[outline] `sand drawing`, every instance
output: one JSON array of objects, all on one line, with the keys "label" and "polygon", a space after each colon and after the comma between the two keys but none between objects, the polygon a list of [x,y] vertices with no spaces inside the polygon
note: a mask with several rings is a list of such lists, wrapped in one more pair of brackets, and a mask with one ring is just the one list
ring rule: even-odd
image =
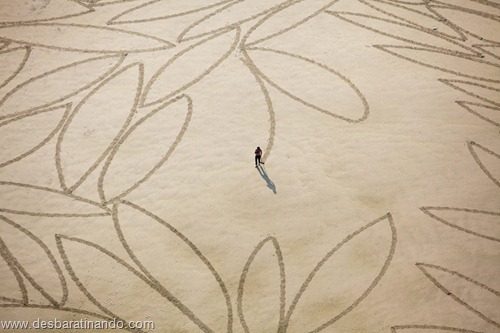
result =
[{"label": "sand drawing", "polygon": [[[434,219],[451,227],[476,236],[495,241],[500,242],[499,234],[493,235],[489,235],[480,231],[481,229],[488,230],[488,225],[495,227],[500,228],[500,212],[483,211],[475,209],[458,208],[448,207],[421,207],[421,210],[426,214]],[[456,212],[459,219],[457,219],[458,224],[452,221],[439,216],[446,212]],[[463,223],[465,222],[460,220],[465,218],[469,214],[470,223]],[[459,224],[467,224],[465,227]]]},{"label": "sand drawing", "polygon": [[139,5],[127,10],[112,18],[108,22],[108,24],[117,24],[136,23],[156,21],[190,14],[216,7],[233,1],[234,0],[212,1],[212,3],[206,4],[207,1],[202,0],[198,1],[191,1],[179,4],[179,3],[174,4],[160,0],[153,0]]},{"label": "sand drawing", "polygon": [[461,41],[465,41],[466,39],[465,35],[461,32],[459,28],[447,21],[447,19],[434,11],[429,6],[427,1],[426,3],[424,12],[417,10],[412,6],[408,7],[401,4],[396,3],[383,0],[372,0],[374,1],[358,0],[362,3],[380,13],[426,30],[432,30],[436,27],[436,32],[441,35]]},{"label": "sand drawing", "polygon": [[[432,281],[438,288],[457,302],[461,304],[484,320],[500,329],[500,323],[495,320],[498,318],[498,309],[479,309],[475,308],[487,304],[496,304],[500,297],[500,292],[493,289],[475,280],[457,272],[435,265],[420,263],[416,263],[417,266],[428,279]],[[479,294],[481,298],[477,299],[461,292],[461,288],[468,284],[472,284],[480,290],[476,291],[473,289],[475,294]],[[443,276],[442,272],[445,275],[451,275],[452,280],[448,280],[448,282],[455,284],[455,286],[446,284],[447,285],[442,284],[436,275]],[[468,302],[474,302],[471,304]]]},{"label": "sand drawing", "polygon": [[[500,156],[493,135],[500,125],[500,4],[489,0],[54,0],[31,3],[27,0],[14,10],[11,1],[0,0],[0,5],[10,10],[0,13],[0,318],[16,317],[30,320],[41,316],[122,321],[153,319],[157,325],[155,331],[124,326],[125,332],[492,332],[500,328],[500,292],[493,277],[477,273],[459,260],[444,262],[420,257],[420,244],[409,237],[407,212],[442,229],[442,238],[469,237],[468,243],[497,254],[500,240],[500,212],[485,199],[484,207],[476,202],[421,202],[451,192],[433,190],[440,186],[439,181],[424,191],[415,165],[428,160],[391,155],[394,147],[373,150],[389,155],[408,177],[394,178],[398,188],[386,183],[375,191],[391,197],[369,206],[359,204],[360,193],[374,185],[358,184],[364,176],[387,180],[362,157],[368,154],[356,147],[358,140],[377,143],[380,127],[392,135],[392,125],[411,125],[401,99],[379,102],[377,92],[406,79],[392,73],[362,82],[365,63],[352,63],[358,57],[338,45],[354,41],[387,63],[387,68],[425,69],[432,75],[437,96],[421,95],[475,121],[467,131],[438,142],[445,154],[445,144],[463,137],[463,155],[470,153],[479,168],[471,175],[479,186],[485,183],[490,193],[500,187]],[[476,319],[467,329],[464,323],[468,319],[437,320],[431,308],[430,314],[413,319],[410,313],[398,315],[401,298],[420,305],[425,301],[394,273],[407,268],[405,277],[420,278],[434,292]],[[406,132],[399,149],[410,155],[435,143],[429,133],[450,118],[425,120],[411,117],[412,126]],[[246,143],[255,140],[265,149],[262,159],[267,164],[249,172],[232,160],[242,141],[231,142],[231,133],[241,133]],[[233,110],[220,110],[252,96],[267,110],[246,110],[243,116],[237,104]],[[200,146],[208,136],[224,135],[213,155]],[[257,140],[246,121],[267,112]],[[421,170],[432,180],[441,179],[433,174],[444,169],[426,165]],[[301,197],[301,193],[313,181],[322,185]],[[85,233],[80,231],[102,220],[101,229]],[[203,189],[189,172],[197,174],[208,185]],[[239,181],[237,193],[223,177]],[[308,161],[299,166],[290,156]],[[57,222],[59,230],[44,227]],[[390,319],[384,319],[384,311],[390,309]],[[366,221],[357,217],[375,214]],[[418,221],[411,221],[413,228],[420,228]]]},{"label": "sand drawing", "polygon": [[[70,108],[71,104],[60,107],[54,107],[40,111],[36,111],[16,117],[7,119],[6,121],[0,122],[0,136],[7,139],[2,142],[2,146],[6,145],[10,140],[18,145],[15,150],[8,150],[4,147],[0,153],[0,168],[20,160],[25,157],[33,153],[46,144],[60,129],[68,118]],[[28,137],[22,132],[37,123],[45,125],[50,124],[48,129],[41,126],[36,126],[33,130],[33,137]],[[42,141],[38,142],[39,137],[44,137]]]},{"label": "sand drawing", "polygon": [[462,101],[456,101],[456,103],[469,112],[486,121],[496,126],[500,126],[500,107],[495,107],[488,105],[477,103]]},{"label": "sand drawing", "polygon": [[75,0],[62,0],[38,1],[42,6],[37,6],[37,1],[14,2],[7,0],[0,0],[0,6],[2,9],[2,16],[0,19],[0,25],[5,25],[5,26],[23,23],[31,23],[71,18],[94,12],[94,10],[86,5]]},{"label": "sand drawing", "polygon": [[[49,23],[38,23],[36,24],[19,24],[12,26],[0,27],[0,38],[18,43],[58,50],[91,53],[113,53],[126,52],[130,53],[139,52],[149,52],[167,49],[173,47],[173,44],[169,42],[156,37],[149,36],[145,34],[107,27],[77,24]],[[77,42],[70,37],[76,34],[85,39]],[[113,45],[106,42],[107,40],[122,41]]]},{"label": "sand drawing", "polygon": [[178,38],[178,41],[184,41],[201,37],[221,31],[227,28],[236,26],[256,18],[293,1],[294,0],[272,0],[264,2],[253,0],[247,1],[239,0],[230,3],[198,20],[182,31]]},{"label": "sand drawing", "polygon": [[[109,203],[125,196],[144,182],[169,159],[186,132],[192,116],[193,110],[193,102],[189,96],[185,95],[181,95],[152,111],[129,128],[116,144],[105,161],[104,166],[100,174],[98,188],[99,194],[103,203]],[[162,130],[164,124],[156,118],[167,112],[170,108],[179,104],[182,110],[187,112],[179,132],[166,151],[164,146],[160,140],[158,147],[148,147],[148,149],[143,149],[142,140],[146,137],[150,137]],[[129,163],[136,166],[125,171],[137,179],[131,184],[123,184],[119,176],[124,177],[123,170],[121,175],[117,174],[120,167],[125,161],[119,161],[124,158]],[[149,156],[153,156],[154,165],[145,164],[141,162],[148,159]],[[136,153],[136,160],[130,160],[130,153],[127,153],[127,149],[132,152]],[[115,165],[118,165],[118,170],[114,172]],[[138,150],[142,150],[142,155],[137,153]],[[172,137],[166,137],[168,141]],[[138,145],[141,149],[133,145]],[[110,191],[113,195],[109,195]]]},{"label": "sand drawing", "polygon": [[[369,114],[369,106],[367,101],[360,90],[346,77],[340,73],[320,63],[308,58],[282,51],[256,47],[253,47],[243,50],[243,52],[248,62],[253,62],[252,68],[256,68],[260,77],[262,77],[265,81],[291,98],[307,106],[336,118],[352,123],[361,122],[367,118]],[[287,61],[296,61],[297,67],[302,70],[301,81],[306,77],[311,81],[320,75],[332,77],[328,81],[338,81],[343,85],[333,84],[329,88],[337,92],[334,94],[326,94],[337,99],[333,101],[325,101],[324,104],[329,105],[334,105],[349,106],[343,110],[353,114],[348,116],[337,114],[316,103],[321,100],[319,96],[313,94],[309,96],[309,91],[304,91],[298,87],[293,77],[287,75],[287,72],[282,72],[284,75],[280,77],[269,78],[266,74],[266,69],[259,65],[261,63],[255,64],[257,59],[261,60],[265,58],[269,59],[271,56],[277,60],[268,63],[271,66],[278,66],[285,63],[285,59],[291,59]],[[358,105],[354,106],[351,105],[353,98]],[[286,84],[290,84],[291,88],[283,87]],[[319,94],[325,94],[322,90]]]},{"label": "sand drawing", "polygon": [[474,159],[480,168],[496,185],[500,187],[500,179],[497,175],[500,170],[499,166],[500,164],[500,155],[479,144],[472,141],[467,144],[468,148]]},{"label": "sand drawing", "polygon": [[[237,28],[229,31],[224,31],[192,45],[178,53],[156,72],[146,85],[141,102],[141,107],[151,106],[168,100],[186,89],[200,80],[223,62],[235,50],[236,44],[239,40],[240,30]],[[180,84],[169,78],[173,77],[177,77],[175,70],[191,71],[184,74],[186,80]],[[206,63],[199,64],[197,60],[202,54]],[[215,49],[217,52],[210,51]]]},{"label": "sand drawing", "polygon": [[498,60],[499,58],[500,60],[500,45],[480,44],[474,44],[473,47],[480,50],[482,52],[489,55]]},{"label": "sand drawing", "polygon": [[[10,250],[6,243],[10,240],[0,239],[5,252],[4,260],[14,266],[51,304],[57,307],[64,305],[68,296],[68,292],[65,280],[62,271],[53,255],[46,245],[37,237],[29,231],[13,221],[5,217],[0,215],[0,220],[3,226],[3,231],[7,227],[13,228],[14,232],[21,232],[23,237],[16,237],[23,242],[23,246],[11,243]],[[35,257],[37,260],[48,261],[45,266],[45,270],[43,274],[33,271],[38,276],[32,276],[30,267]],[[39,283],[50,286],[52,281],[59,279],[61,289],[54,293],[61,295],[56,299],[45,290]],[[27,235],[29,242],[24,241]],[[32,242],[36,242],[36,246],[32,246]]]},{"label": "sand drawing", "polygon": [[273,106],[272,100],[266,87],[262,79],[258,74],[257,70],[254,65],[250,62],[245,60],[246,59],[241,59],[244,64],[248,67],[250,71],[254,76],[259,85],[260,88],[264,96],[266,102],[267,108],[269,115],[269,121],[270,125],[268,141],[262,157],[262,160],[264,163],[271,153],[274,142],[274,138],[276,134],[276,123],[275,114]]},{"label": "sand drawing", "polygon": [[[243,300],[245,292],[245,282],[249,273],[252,264],[259,252],[268,242],[272,244],[275,252],[280,274],[280,288],[279,299],[275,299],[279,302],[279,319],[277,325],[277,332],[295,331],[290,328],[297,320],[293,314],[297,311],[300,300],[307,293],[307,289],[324,267],[327,267],[330,259],[335,257],[338,251],[342,255],[347,255],[346,252],[342,252],[340,249],[349,251],[349,243],[359,235],[363,233],[369,233],[371,227],[377,227],[382,228],[385,222],[389,230],[388,236],[385,240],[391,245],[387,247],[387,252],[378,253],[383,264],[381,268],[377,267],[380,271],[375,276],[374,280],[370,280],[369,286],[348,305],[345,309],[341,309],[338,313],[332,313],[330,318],[323,322],[314,323],[319,326],[303,328],[310,332],[320,332],[337,321],[355,308],[377,285],[386,272],[394,254],[397,240],[396,231],[391,215],[388,214],[370,223],[348,236],[328,252],[317,264],[308,276],[293,299],[287,311],[285,309],[286,300],[285,298],[286,280],[284,259],[278,241],[273,237],[268,237],[260,242],[251,254],[243,270],[240,280],[238,291],[238,315],[246,333],[250,331],[246,323],[243,307]],[[363,288],[366,286],[357,286],[357,288]]]},{"label": "sand drawing", "polygon": [[[15,115],[23,114],[38,109],[43,108],[62,101],[77,94],[103,79],[121,65],[125,57],[120,55],[112,55],[88,59],[57,68],[53,70],[32,78],[18,85],[3,96],[0,102],[0,120]],[[56,81],[60,81],[68,83],[61,89],[56,91],[49,89],[51,80]],[[20,99],[26,100],[23,108],[19,110]],[[74,78],[85,78],[83,83]]]},{"label": "sand drawing", "polygon": [[0,212],[37,216],[64,217],[75,217],[79,216],[88,217],[106,216],[110,214],[109,209],[100,205],[99,203],[58,190],[50,188],[26,184],[12,182],[0,181],[0,192],[3,200],[0,204]]},{"label": "sand drawing", "polygon": [[[0,81],[0,88],[1,88],[8,84],[22,69],[26,63],[30,55],[31,51],[31,47],[21,47],[7,50],[0,53],[0,57],[2,57],[2,61],[1,59],[0,62],[2,65]],[[10,64],[9,57],[14,57],[20,59],[18,67],[12,72],[12,68],[5,65]],[[24,53],[24,57],[19,57],[18,53]]]},{"label": "sand drawing", "polygon": [[[133,63],[114,73],[103,81],[95,88],[77,105],[61,131],[57,143],[55,160],[61,187],[70,193],[84,181],[92,171],[96,169],[99,164],[109,152],[131,122],[139,102],[139,97],[142,90],[144,72],[143,63]],[[125,96],[123,105],[116,105],[112,104],[108,107],[101,104],[99,109],[93,108],[86,108],[86,103],[95,99],[99,101],[124,85],[135,79],[137,82],[136,87],[132,86],[132,91]],[[82,155],[82,149],[88,148],[92,149],[93,138],[85,134],[86,127],[93,128],[96,136],[107,136],[106,140],[100,138],[98,143],[102,145],[102,152],[94,161],[88,161],[91,165],[86,165],[85,161],[77,162],[78,157]],[[65,167],[69,169],[76,165],[80,167],[88,168],[85,173],[74,176],[63,168],[62,155],[72,162],[66,162]],[[71,149],[65,149],[64,143],[73,141],[85,142]],[[106,119],[100,119],[98,111],[103,109],[112,109],[106,113]],[[66,185],[65,177],[73,176],[72,185]],[[131,109],[128,113],[120,111],[122,107]],[[116,131],[112,132],[109,128],[116,123]],[[73,126],[79,119],[83,122]],[[75,138],[70,138],[72,134]]]},{"label": "sand drawing", "polygon": [[[441,82],[472,97],[479,99],[484,102],[490,103],[500,108],[500,88],[496,88],[470,81],[440,79]],[[492,97],[496,98],[495,100],[484,97],[492,93],[496,94]]]},{"label": "sand drawing", "polygon": [[320,0],[310,1],[298,0],[300,1],[287,2],[271,11],[250,28],[242,40],[242,44],[248,47],[276,37],[301,25],[318,15],[338,1],[339,0]]}]

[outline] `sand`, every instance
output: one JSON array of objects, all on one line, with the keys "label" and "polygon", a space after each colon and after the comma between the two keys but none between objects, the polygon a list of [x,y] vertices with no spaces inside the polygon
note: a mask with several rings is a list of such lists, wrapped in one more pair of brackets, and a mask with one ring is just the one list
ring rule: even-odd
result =
[{"label": "sand", "polygon": [[[73,329],[41,329],[45,331],[78,331],[96,322],[154,323],[156,328],[88,329],[82,331],[209,332],[358,332],[375,333],[500,332],[500,144],[500,3],[495,0],[296,0],[192,1],[94,0],[0,0],[0,323],[6,332],[37,331],[33,325],[73,325]],[[264,165],[254,167],[254,149],[262,147]],[[7,329],[13,320],[27,321],[31,329]]]}]

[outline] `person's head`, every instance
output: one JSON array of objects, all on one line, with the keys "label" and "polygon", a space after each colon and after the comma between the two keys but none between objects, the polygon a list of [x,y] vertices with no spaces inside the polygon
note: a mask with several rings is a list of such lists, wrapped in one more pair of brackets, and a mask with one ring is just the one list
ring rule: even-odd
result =
[{"label": "person's head", "polygon": [[260,149],[259,145],[257,148],[258,149]]}]

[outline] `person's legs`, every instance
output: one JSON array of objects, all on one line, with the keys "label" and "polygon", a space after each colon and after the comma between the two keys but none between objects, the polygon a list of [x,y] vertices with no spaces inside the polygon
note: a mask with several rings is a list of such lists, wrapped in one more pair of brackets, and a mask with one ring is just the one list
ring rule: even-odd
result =
[{"label": "person's legs", "polygon": [[256,155],[255,156],[255,166],[259,165],[257,163],[259,162],[260,163],[259,157]]}]

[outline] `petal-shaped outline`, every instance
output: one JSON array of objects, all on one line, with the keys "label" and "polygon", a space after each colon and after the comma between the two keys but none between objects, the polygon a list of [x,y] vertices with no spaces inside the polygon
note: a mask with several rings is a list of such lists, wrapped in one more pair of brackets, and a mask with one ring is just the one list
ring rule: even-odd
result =
[{"label": "petal-shaped outline", "polygon": [[495,157],[499,159],[500,159],[500,155],[498,154],[473,141],[468,141],[467,144],[468,148],[474,159],[481,169],[496,185],[500,187],[500,181],[493,176],[484,165],[479,158],[477,154],[474,150],[474,146]]},{"label": "petal-shaped outline", "polygon": [[420,208],[421,211],[432,218],[442,223],[451,227],[459,230],[473,235],[479,237],[487,239],[494,241],[500,242],[500,238],[490,236],[468,229],[462,227],[458,225],[452,223],[429,211],[434,209],[435,211],[442,210],[455,211],[473,213],[491,215],[500,216],[500,212],[483,211],[474,209],[461,208],[447,207],[441,207],[425,206]]},{"label": "petal-shaped outline", "polygon": [[21,295],[21,299],[19,300],[9,298],[0,296],[0,300],[2,300],[14,303],[19,303],[24,305],[28,305],[28,295],[26,287],[23,279],[16,266],[15,262],[12,261],[13,256],[4,242],[0,236],[0,255],[7,264],[17,281]]},{"label": "petal-shaped outline", "polygon": [[216,15],[230,7],[246,0],[236,0],[238,1],[233,1],[193,23],[182,31],[181,33],[177,38],[177,42],[183,42],[202,37],[209,35],[216,34],[222,31],[236,27],[244,23],[252,20],[258,17],[275,10],[280,7],[285,5],[290,2],[296,1],[298,0],[283,0],[283,2],[271,7],[266,10],[262,11],[244,19],[208,32],[203,33],[193,36],[185,37],[188,32],[201,23]]},{"label": "petal-shaped outline", "polygon": [[58,109],[67,108],[63,115],[61,119],[54,129],[39,143],[27,151],[11,159],[0,164],[0,168],[4,167],[8,165],[16,162],[28,156],[36,151],[42,147],[50,141],[61,128],[68,118],[71,107],[71,103],[62,106],[58,106],[46,109],[40,111],[36,111],[16,117],[8,119],[9,120],[0,123],[0,127],[4,126],[10,123],[26,118],[30,117],[35,116],[42,113],[51,112]]},{"label": "petal-shaped outline", "polygon": [[157,289],[162,291],[165,295],[169,295],[168,299],[191,320],[201,328],[209,328],[199,319],[184,305],[161,284],[147,269],[136,256],[126,241],[120,226],[118,215],[118,207],[122,204],[134,209],[149,217],[165,227],[171,232],[184,242],[187,246],[191,248],[198,258],[202,261],[212,274],[217,282],[225,299],[228,310],[228,317],[227,332],[232,332],[233,319],[232,306],[228,290],[222,279],[217,271],[211,263],[203,254],[195,244],[191,242],[188,238],[172,225],[156,215],[129,201],[125,200],[121,200],[113,203],[112,214],[114,225],[120,241],[130,257],[148,279],[155,284]]},{"label": "petal-shaped outline", "polygon": [[[55,306],[63,306],[66,302],[68,298],[68,288],[63,273],[51,251],[42,241],[42,240],[25,228],[4,216],[0,215],[0,220],[19,230],[27,236],[39,246],[40,246],[51,263],[58,276],[61,288],[62,288],[62,299],[59,301],[56,300],[39,285],[35,280],[13,255],[10,251],[8,252],[9,256],[9,261],[13,263],[16,267],[33,286],[37,290],[52,304]],[[0,236],[1,246],[7,247]]]},{"label": "petal-shaped outline", "polygon": [[481,107],[493,110],[497,112],[500,116],[500,107],[496,107],[489,105],[464,101],[456,101],[456,103],[469,112],[473,114],[483,120],[498,127],[500,127],[500,123],[497,122],[489,118],[484,116],[480,113],[471,108],[470,105],[475,106]]},{"label": "petal-shaped outline", "polygon": [[[88,95],[84,97],[76,107],[65,124],[59,135],[56,145],[55,161],[61,187],[67,192],[71,193],[86,180],[88,176],[92,173],[111,150],[115,144],[123,134],[131,122],[135,112],[136,112],[142,90],[144,74],[144,65],[138,61],[123,68],[109,76],[91,91]],[[65,181],[61,157],[61,147],[66,133],[73,119],[88,100],[92,96],[110,81],[129,69],[137,65],[139,69],[138,84],[135,97],[134,102],[127,118],[114,138],[109,144],[108,146],[91,166],[72,186],[68,187]]]},{"label": "petal-shaped outline", "polygon": [[166,19],[187,15],[219,6],[233,1],[235,0],[223,0],[211,5],[201,7],[196,9],[175,14],[156,17],[153,17],[148,19],[144,19],[124,21],[116,21],[121,17],[138,10],[148,6],[157,2],[164,1],[162,0],[153,0],[129,9],[113,17],[107,21],[107,25],[114,25],[136,23],[149,22]]},{"label": "petal-shaped outline", "polygon": [[[109,154],[101,171],[98,182],[98,192],[103,204],[107,204],[120,199],[127,195],[149,179],[161,166],[167,162],[171,155],[173,153],[185,134],[190,123],[193,111],[193,100],[187,95],[183,94],[171,100],[152,111],[131,126],[115,145]],[[178,101],[184,97],[188,102],[188,110],[182,127],[175,140],[161,159],[155,164],[151,170],[133,185],[119,195],[107,200],[104,191],[104,179],[111,163],[121,146],[134,131],[139,126],[147,120],[168,106]]]},{"label": "petal-shaped outline", "polygon": [[[118,50],[114,49],[106,50],[102,50],[90,49],[56,46],[48,44],[36,43],[4,37],[0,38],[22,44],[63,51],[68,51],[86,53],[114,54],[114,55],[122,53],[137,53],[159,51],[174,47],[175,45],[165,40],[152,36],[133,31],[124,30],[120,29],[101,26],[83,24],[63,23],[36,23],[34,24],[19,24],[14,27],[26,27],[30,26],[32,27],[47,26],[64,27],[83,28],[101,30],[110,31],[138,36],[144,39],[149,39],[154,40],[156,43],[164,45],[142,49],[124,49]],[[10,28],[12,26],[2,26],[0,29]]]},{"label": "petal-shaped outline", "polygon": [[274,143],[274,139],[276,130],[276,119],[273,104],[269,92],[260,76],[259,77],[258,71],[254,65],[246,59],[242,58],[242,62],[247,66],[257,82],[262,92],[266,102],[267,108],[269,115],[269,121],[270,125],[269,134],[267,145],[263,156],[262,157],[262,161],[265,162],[269,156],[273,147]]},{"label": "petal-shaped outline", "polygon": [[[23,47],[19,47],[11,49],[10,49],[0,52],[0,54],[3,54],[11,52],[22,49],[25,49],[25,54],[19,65],[15,71],[2,83],[0,83],[0,89],[7,85],[11,80],[19,74],[19,73],[24,67],[30,56],[31,52],[31,47],[27,46],[21,46]],[[2,49],[1,47],[0,50]]]},{"label": "petal-shaped outline", "polygon": [[458,272],[436,265],[424,263],[416,263],[416,265],[427,278],[437,287],[443,292],[457,302],[465,307],[470,311],[474,313],[481,318],[487,322],[499,328],[500,328],[500,323],[494,320],[489,318],[471,306],[467,303],[451,292],[444,286],[431,274],[426,270],[426,267],[441,271],[455,276],[475,285],[480,288],[486,290],[500,298],[500,292]]},{"label": "petal-shaped outline", "polygon": [[454,332],[465,333],[483,333],[481,332],[473,331],[465,329],[458,328],[446,326],[430,325],[397,325],[391,327],[391,332],[393,333],[397,333],[401,330],[408,329],[427,329],[438,330]]},{"label": "petal-shaped outline", "polygon": [[[443,23],[455,32],[459,37],[451,35],[441,32],[437,32],[437,33],[453,39],[463,41],[467,40],[466,36],[454,25],[449,22],[443,17],[439,14],[428,8],[429,11],[433,13],[436,17],[418,11],[401,5],[394,2],[389,2],[381,0],[370,0],[372,1],[390,5],[408,10],[416,13],[422,15],[426,16],[434,20],[439,23]],[[406,19],[403,17],[393,14],[375,6],[366,0],[357,0],[370,8],[389,16],[405,22],[409,24],[414,25],[426,30],[431,30],[427,28],[416,23]]]},{"label": "petal-shaped outline", "polygon": [[10,213],[15,214],[33,216],[60,217],[89,217],[108,216],[112,213],[108,208],[98,203],[85,198],[81,197],[61,191],[45,187],[38,186],[29,184],[19,183],[7,181],[0,181],[0,185],[10,185],[29,188],[58,194],[72,199],[76,201],[82,202],[99,208],[104,211],[101,213],[79,214],[53,213],[44,213],[30,212],[0,208],[0,212]]},{"label": "petal-shaped outline", "polygon": [[73,96],[88,88],[98,82],[102,80],[111,73],[115,71],[123,62],[126,56],[125,54],[116,54],[112,55],[108,55],[91,58],[80,61],[63,66],[57,68],[27,80],[18,85],[0,99],[0,106],[2,106],[8,98],[18,91],[23,89],[24,87],[37,80],[60,71],[89,62],[110,58],[115,58],[119,61],[104,73],[92,81],[80,88],[58,99],[30,109],[17,113],[11,114],[4,116],[0,115],[0,120],[14,116],[17,116],[28,113],[32,111],[44,108],[60,102]]},{"label": "petal-shaped outline", "polygon": [[95,12],[95,10],[87,5],[80,2],[76,0],[67,0],[73,2],[87,9],[86,11],[83,11],[79,13],[65,15],[63,16],[49,18],[45,19],[33,20],[28,20],[14,21],[4,22],[0,21],[0,26],[8,26],[27,23],[32,23],[45,22],[55,20],[59,20],[71,18],[85,15],[90,13]]},{"label": "petal-shaped outline", "polygon": [[387,257],[378,275],[366,290],[347,308],[333,318],[322,324],[309,333],[316,333],[326,328],[350,312],[364,300],[378,284],[386,272],[391,262],[395,252],[397,240],[397,235],[395,226],[391,214],[387,212],[387,214],[373,221],[352,233],[339,243],[324,256],[318,263],[305,280],[296,296],[294,298],[288,310],[284,321],[283,332],[286,332],[292,315],[301,297],[316,274],[329,259],[334,254],[344,245],[350,241],[353,238],[374,225],[383,221],[387,220],[392,233],[391,246]]},{"label": "petal-shaped outline", "polygon": [[279,300],[280,308],[279,319],[277,328],[277,332],[282,332],[285,316],[286,288],[285,266],[282,252],[276,237],[269,236],[262,240],[251,253],[242,271],[238,286],[237,305],[238,316],[245,333],[249,333],[250,331],[244,317],[243,304],[244,287],[247,274],[255,258],[262,248],[269,242],[271,242],[275,252],[277,259],[280,272],[280,296]]},{"label": "petal-shaped outline", "polygon": [[[200,41],[183,50],[176,54],[163,65],[150,79],[145,86],[143,94],[140,101],[140,107],[147,107],[161,103],[170,99],[187,89],[201,80],[228,58],[235,49],[239,39],[241,31],[239,27],[223,30],[222,32]],[[199,46],[204,44],[208,41],[216,38],[233,30],[236,31],[234,42],[228,50],[213,64],[201,74],[196,77],[186,84],[176,90],[161,98],[152,102],[146,103],[146,99],[149,91],[161,74],[174,62],[185,54]]]},{"label": "petal-shaped outline", "polygon": [[416,51],[421,51],[426,52],[443,54],[452,57],[456,57],[461,58],[475,62],[486,64],[495,67],[500,68],[499,64],[494,63],[478,59],[473,59],[470,57],[465,57],[458,54],[451,53],[447,52],[442,52],[435,49],[422,48],[405,46],[397,45],[383,45],[380,44],[372,46],[376,48],[391,55],[420,65],[429,68],[447,73],[453,74],[458,76],[465,77],[487,82],[500,83],[500,79],[497,80],[484,78],[462,73],[451,70],[441,67],[435,66],[430,63],[425,63],[406,56],[400,54],[391,50],[392,49],[406,49]]},{"label": "petal-shaped outline", "polygon": [[[170,302],[191,320],[194,315],[189,309],[182,305],[172,294],[166,293],[166,289],[158,288],[158,285],[133,267],[110,251],[95,243],[78,238],[61,235],[55,235],[57,246],[66,269],[74,282],[86,297],[104,313],[123,322],[127,322],[123,318],[119,317],[98,301],[87,289],[78,277],[72,266],[63,246],[62,240],[79,243],[97,250],[117,263],[125,268],[155,291],[165,298]],[[199,326],[201,330],[207,333],[214,333],[202,323],[193,322]]]},{"label": "petal-shaped outline", "polygon": [[[366,99],[360,90],[345,76],[333,69],[328,67],[325,65],[309,58],[279,50],[257,47],[250,47],[241,49],[247,63],[250,63],[252,68],[257,72],[259,77],[263,78],[266,82],[289,97],[309,107],[333,117],[343,120],[350,123],[359,123],[367,119],[370,113],[369,110],[369,105]],[[277,53],[278,54],[287,56],[304,61],[319,67],[333,74],[349,86],[358,96],[364,107],[363,115],[357,119],[352,119],[339,115],[333,113],[308,102],[290,93],[269,79],[255,64],[248,53],[248,51],[257,50]]]},{"label": "petal-shaped outline", "polygon": [[500,42],[497,41],[486,39],[464,28],[460,25],[452,22],[437,10],[438,8],[443,9],[455,10],[456,11],[463,12],[489,19],[499,22],[498,17],[494,15],[490,15],[486,13],[470,10],[469,9],[457,6],[452,6],[448,5],[444,6],[436,5],[432,5],[430,1],[427,5],[428,9],[446,19],[448,23],[453,25],[468,35],[472,36],[478,39],[497,44]]},{"label": "petal-shaped outline", "polygon": [[437,79],[441,82],[445,84],[450,87],[462,92],[468,95],[486,102],[496,105],[500,107],[500,103],[498,103],[492,100],[483,97],[473,93],[457,85],[453,84],[454,83],[459,83],[477,86],[482,88],[484,89],[488,89],[494,91],[496,91],[500,96],[500,89],[497,89],[493,87],[480,84],[475,82],[469,81],[450,79]]},{"label": "petal-shaped outline", "polygon": [[313,13],[295,23],[272,34],[263,38],[257,40],[250,43],[247,43],[248,38],[250,37],[252,33],[256,30],[263,24],[278,13],[299,3],[306,0],[295,0],[291,2],[286,2],[279,6],[268,14],[253,26],[249,29],[243,38],[241,43],[244,47],[248,47],[276,37],[296,28],[325,11],[325,9],[330,7],[334,4],[340,0],[332,0],[326,5],[325,5]]},{"label": "petal-shaped outline", "polygon": [[[393,20],[384,19],[379,17],[359,13],[347,12],[325,11],[327,13],[337,18],[349,23],[384,36],[392,38],[412,44],[439,50],[446,53],[460,54],[466,56],[480,56],[482,53],[472,48],[462,44],[442,34],[437,33],[433,30],[421,28],[422,27]],[[399,25],[408,29],[413,29],[430,35],[448,42],[471,52],[470,53],[457,51],[420,42],[384,32],[349,19],[344,16],[345,15],[358,16],[390,23],[395,25]]]}]

